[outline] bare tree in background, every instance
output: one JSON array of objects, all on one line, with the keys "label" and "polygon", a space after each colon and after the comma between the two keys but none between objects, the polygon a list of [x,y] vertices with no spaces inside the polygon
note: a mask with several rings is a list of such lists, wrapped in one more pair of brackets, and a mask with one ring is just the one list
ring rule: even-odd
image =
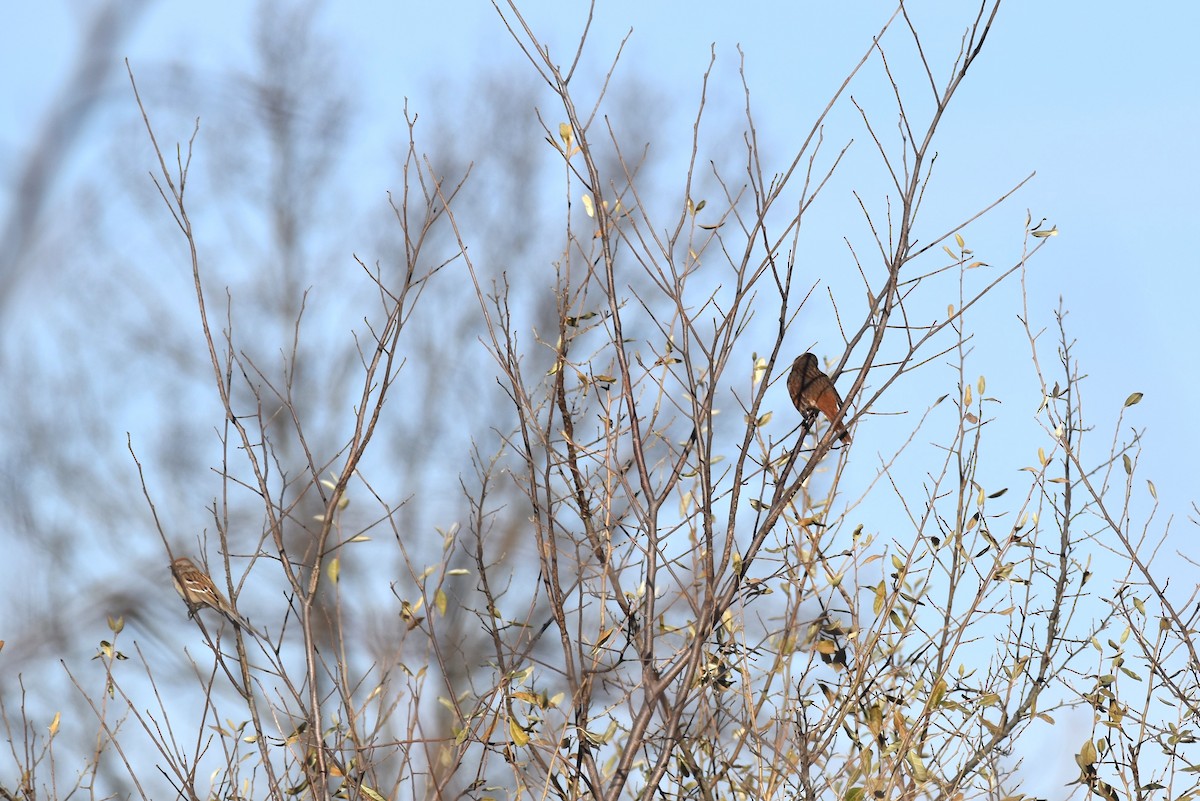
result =
[{"label": "bare tree in background", "polygon": [[[747,83],[739,166],[703,150],[711,109],[702,95],[687,170],[675,176],[661,166],[668,159],[620,126],[614,84],[589,85],[576,74],[587,39],[569,64],[554,59],[514,2],[497,9],[538,86],[528,96],[538,112],[485,161],[439,147],[412,114],[379,257],[321,242],[347,103],[326,85],[312,9],[266,8],[248,124],[232,141],[270,154],[263,170],[225,197],[232,242],[210,242],[194,191],[206,128],[177,147],[164,142],[155,103],[137,98],[157,160],[154,182],[187,266],[200,347],[175,367],[201,366],[220,446],[211,485],[179,463],[130,444],[154,524],[125,530],[165,580],[167,555],[193,552],[247,623],[237,626],[207,608],[196,610],[186,650],[148,646],[115,616],[93,663],[63,662],[99,725],[87,767],[62,779],[52,762],[61,719],[44,726],[9,686],[0,695],[13,761],[0,771],[0,797],[69,796],[72,787],[141,797],[488,798],[1019,798],[1024,791],[1023,741],[1074,713],[1092,716],[1092,731],[1067,730],[1075,760],[1037,768],[1098,797],[1197,797],[1187,777],[1197,682],[1195,593],[1179,594],[1155,578],[1153,513],[1135,527],[1137,435],[1085,460],[1080,373],[1060,310],[1054,346],[1022,308],[1040,398],[1035,465],[1003,465],[993,442],[1009,418],[971,358],[1003,283],[1021,280],[1056,230],[1027,221],[1015,259],[991,267],[967,245],[974,226],[1021,185],[954,221],[927,219],[941,122],[983,51],[1001,3],[982,2],[957,48],[928,41],[901,5],[781,166],[761,152]],[[806,259],[812,216],[850,150],[822,133],[831,109],[853,104],[888,189],[858,197],[870,240],[846,242],[861,288],[852,296]],[[813,347],[845,401],[833,422],[793,410],[782,385],[795,356]],[[955,388],[920,411],[895,407],[899,386],[949,365]],[[201,541],[180,520],[189,480],[215,489]],[[893,107],[851,101],[845,88],[874,78],[892,92]],[[174,598],[159,616],[130,619],[148,636],[186,611]],[[271,224],[263,240],[237,220],[243,208],[261,208]],[[1090,553],[1115,552],[1127,571],[1098,577]],[[247,280],[221,273],[235,251],[255,253]],[[548,197],[532,179],[548,162],[560,178]],[[499,196],[517,200],[521,216],[495,215]],[[836,321],[814,346],[807,321]],[[837,422],[854,432],[853,444],[838,443]]]},{"label": "bare tree in background", "polygon": [[21,168],[14,181],[13,202],[0,226],[0,309],[5,307],[22,284],[35,278],[26,268],[27,258],[37,247],[46,231],[46,217],[56,184],[78,147],[80,138],[89,129],[88,120],[113,97],[109,92],[119,60],[116,55],[126,36],[149,6],[148,0],[113,0],[95,6],[83,29],[78,56],[55,101],[50,106],[51,111],[29,138],[30,148],[21,161]]}]

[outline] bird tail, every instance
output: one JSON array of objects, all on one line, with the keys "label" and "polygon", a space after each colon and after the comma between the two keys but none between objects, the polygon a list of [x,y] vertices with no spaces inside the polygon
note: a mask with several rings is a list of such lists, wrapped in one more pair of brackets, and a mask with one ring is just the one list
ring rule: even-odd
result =
[{"label": "bird tail", "polygon": [[837,428],[837,435],[845,445],[851,444],[852,440],[851,434],[843,424],[839,422]]},{"label": "bird tail", "polygon": [[237,627],[252,632],[252,628],[249,624],[237,611],[233,609],[232,605],[227,602],[219,606],[219,611],[232,623]]}]

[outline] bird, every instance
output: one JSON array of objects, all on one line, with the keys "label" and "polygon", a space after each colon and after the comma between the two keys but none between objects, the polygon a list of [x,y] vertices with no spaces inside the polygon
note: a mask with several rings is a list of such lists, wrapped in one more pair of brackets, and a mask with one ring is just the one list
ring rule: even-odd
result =
[{"label": "bird", "polygon": [[[833,383],[828,376],[819,369],[817,357],[809,351],[796,358],[792,366],[787,382],[788,392],[795,407],[804,415],[812,411],[821,411],[832,423],[842,405],[842,401]],[[851,440],[850,433],[840,421],[836,425],[834,432],[844,443],[849,444]]]},{"label": "bird", "polygon": [[188,557],[183,556],[173,560],[170,567],[175,588],[187,605],[190,618],[203,606],[216,610],[230,620],[236,627],[250,629],[249,625],[234,609],[216,587],[211,578]]}]

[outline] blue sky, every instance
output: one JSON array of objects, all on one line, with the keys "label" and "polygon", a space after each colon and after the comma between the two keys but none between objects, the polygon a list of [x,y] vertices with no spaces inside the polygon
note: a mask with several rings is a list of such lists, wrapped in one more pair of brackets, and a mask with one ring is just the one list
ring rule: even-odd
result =
[{"label": "blue sky", "polygon": [[[1136,11],[1117,3],[1048,3],[1012,0],[1003,5],[985,55],[959,94],[942,131],[939,220],[974,210],[1034,170],[1037,177],[968,242],[979,252],[1009,257],[1026,210],[1057,225],[1062,233],[1030,275],[1030,311],[1045,325],[1062,294],[1086,373],[1088,402],[1102,430],[1131,390],[1146,393],[1130,422],[1147,428],[1143,469],[1155,481],[1165,508],[1182,517],[1197,494],[1191,471],[1200,429],[1187,400],[1198,394],[1191,347],[1200,337],[1196,309],[1200,261],[1188,243],[1200,214],[1200,161],[1195,144],[1200,112],[1200,58],[1190,39],[1200,20],[1196,3],[1156,3]],[[634,74],[680,104],[686,124],[713,44],[717,52],[713,96],[737,109],[736,45],[744,50],[760,135],[769,150],[785,153],[791,135],[806,131],[814,114],[890,12],[889,3],[745,4],[702,2],[601,2],[582,74],[601,75],[624,34],[633,29],[619,72]],[[360,1],[329,5],[322,13],[328,31],[342,46],[336,56],[363,93],[351,161],[367,164],[384,154],[398,135],[403,97],[421,114],[438,114],[440,92],[500,65],[524,65],[489,3],[393,3]],[[0,84],[0,208],[15,202],[9,181],[20,162],[31,126],[46,115],[78,41],[82,4],[51,2],[10,7],[0,41],[6,65]],[[217,70],[249,60],[249,3],[215,2],[203,4],[154,3],[123,50],[143,75],[176,60]],[[532,26],[565,61],[583,24],[582,4],[536,2],[522,5]],[[954,41],[969,20],[960,4],[913,3],[932,53]],[[984,347],[989,375],[1022,366],[1027,351],[1010,319],[1002,319]],[[830,120],[831,142],[853,137],[869,168],[869,143],[847,113]],[[82,149],[57,191],[67,193],[72,175],[86,174],[105,154]],[[866,79],[850,91],[870,103],[881,86]],[[844,221],[849,235],[863,235],[862,219],[851,216]],[[853,215],[845,195],[834,204]],[[362,192],[377,196],[382,188],[366,184]],[[128,92],[120,75],[116,93]]]},{"label": "blue sky", "polygon": [[[1200,216],[1200,158],[1194,145],[1200,108],[1200,58],[1189,40],[1200,19],[1195,3],[1156,3],[1138,10],[1116,3],[1047,3],[1017,0],[1004,3],[983,57],[955,100],[941,133],[940,195],[971,212],[1035,170],[1037,177],[993,216],[995,224],[967,238],[982,258],[1009,256],[1027,209],[1057,225],[1062,232],[1030,277],[1030,306],[1036,320],[1048,325],[1061,294],[1088,380],[1085,390],[1097,424],[1104,429],[1129,391],[1146,393],[1130,423],[1147,428],[1143,466],[1167,507],[1181,513],[1196,495],[1189,464],[1200,440],[1200,426],[1181,401],[1198,393],[1189,346],[1200,338],[1200,324],[1194,310],[1200,260],[1186,243]],[[585,63],[594,77],[605,70],[622,36],[633,29],[619,72],[636,75],[678,102],[688,123],[713,44],[718,54],[713,93],[738,107],[737,44],[744,50],[759,132],[768,147],[784,153],[790,134],[806,131],[816,110],[858,58],[893,6],[883,1],[846,4],[738,4],[707,2],[600,2]],[[415,3],[350,2],[332,5],[322,13],[328,29],[343,46],[336,56],[362,90],[361,129],[351,159],[371,163],[397,136],[401,98],[422,114],[438,114],[441,89],[503,65],[525,66],[488,2]],[[201,7],[158,3],[139,27],[127,50],[136,69],[148,70],[173,58],[216,68],[249,58],[247,3],[216,2]],[[40,117],[58,79],[62,56],[73,42],[70,4],[22,5],[2,42],[10,60],[37,68],[6,71],[0,101],[0,142],[20,144],[22,128],[14,122]],[[530,24],[565,62],[583,25],[583,4],[537,2],[521,4]],[[913,3],[931,55],[952,46],[968,22],[967,4]],[[984,372],[1002,375],[1009,357],[1020,366],[1028,353],[1010,319],[996,321]],[[855,136],[864,169],[873,167],[864,133],[846,113],[830,122],[831,143]],[[873,77],[850,89],[869,103],[881,86]],[[951,203],[930,213],[951,222],[958,210]],[[846,220],[850,234],[863,234],[861,217]]]},{"label": "blue sky", "polygon": [[[1171,426],[1151,426],[1147,440],[1174,465],[1184,466],[1200,429],[1171,399],[1194,395],[1192,376],[1179,374],[1178,344],[1196,342],[1200,329],[1191,306],[1197,287],[1197,256],[1174,245],[1195,228],[1200,160],[1193,145],[1198,113],[1198,57],[1187,39],[1200,17],[1194,3],[1156,3],[1134,12],[1124,4],[1044,3],[1018,0],[1004,4],[984,58],[959,96],[944,134],[945,156],[970,202],[1036,170],[1037,178],[1009,207],[1016,216],[1027,207],[1057,223],[1063,232],[1055,247],[1055,266],[1037,301],[1044,307],[1061,291],[1070,309],[1082,357],[1101,392],[1106,354],[1118,356],[1122,377],[1137,376],[1146,389],[1145,421],[1171,419]],[[622,66],[690,106],[697,94],[698,80],[715,42],[718,79],[732,78],[738,43],[745,52],[761,132],[780,141],[785,131],[806,129],[815,101],[826,96],[891,9],[888,3],[815,4],[641,3],[600,3],[590,48],[592,63],[599,70],[628,29],[634,31]],[[366,109],[384,109],[382,125],[365,113],[361,145],[368,154],[394,137],[400,96],[424,113],[437,106],[432,81],[464,81],[497,63],[519,63],[519,57],[488,2],[376,3],[359,1],[332,5],[322,16],[344,47],[338,56],[360,83]],[[0,40],[8,67],[0,79],[0,178],[12,175],[30,122],[44,116],[78,38],[80,4],[52,2],[13,6]],[[174,59],[216,67],[248,59],[248,3],[218,2],[196,5],[158,3],[139,25],[125,50],[136,68],[149,69]],[[539,2],[522,5],[532,25],[565,59],[582,24],[581,5]],[[959,4],[916,3],[913,11],[943,43],[967,23]]]},{"label": "blue sky", "polygon": [[[931,230],[948,228],[1036,170],[1035,179],[983,223],[963,234],[982,259],[1002,266],[1018,255],[1026,210],[1061,229],[1029,273],[1029,303],[1036,327],[1049,326],[1061,295],[1087,380],[1085,408],[1097,428],[1094,448],[1106,447],[1113,420],[1130,391],[1146,393],[1125,424],[1147,429],[1139,475],[1155,481],[1165,516],[1175,515],[1174,548],[1195,541],[1188,508],[1200,494],[1192,473],[1200,432],[1191,401],[1200,390],[1193,351],[1200,334],[1195,299],[1200,291],[1200,259],[1189,245],[1200,217],[1200,158],[1196,145],[1200,116],[1200,56],[1193,40],[1200,23],[1200,3],[1158,3],[1133,10],[1125,3],[1005,1],[983,56],[958,95],[942,130],[936,199],[928,209]],[[580,81],[602,76],[624,34],[633,29],[618,72],[635,76],[680,105],[675,130],[686,133],[712,45],[718,56],[712,92],[716,113],[738,112],[737,45],[744,51],[758,130],[766,149],[782,156],[863,52],[891,10],[890,3],[619,2],[600,3]],[[340,44],[336,56],[360,93],[359,122],[347,159],[367,176],[402,134],[402,100],[422,114],[443,114],[442,93],[500,67],[528,68],[488,2],[415,3],[350,1],[323,10],[326,32]],[[14,202],[10,185],[31,128],[47,114],[77,43],[82,2],[14,4],[0,33],[0,213]],[[157,3],[135,29],[124,49],[140,76],[176,61],[216,72],[251,60],[249,3],[224,0],[201,4]],[[989,389],[1034,413],[1040,398],[1012,394],[1029,388],[1028,349],[1015,318],[1017,295],[1008,293],[997,317],[973,321],[980,336],[978,371],[987,374]],[[847,190],[870,180],[854,171],[877,168],[868,139],[847,108],[829,120],[830,147],[854,137],[856,158],[821,219],[830,228],[828,262],[845,264],[842,234],[866,246],[866,231]],[[566,61],[583,25],[582,3],[522,3],[532,27]],[[912,3],[936,61],[970,21],[964,3]],[[108,152],[84,147],[56,189],[68,193],[72,179],[97,168]],[[875,72],[850,90],[867,105],[887,101]],[[361,192],[375,201],[385,188],[364,177]],[[942,392],[910,390],[917,408]],[[810,332],[832,354],[837,339]],[[41,310],[23,308],[15,316],[31,323]],[[91,123],[98,139],[110,113]],[[112,92],[127,94],[122,72]]]}]

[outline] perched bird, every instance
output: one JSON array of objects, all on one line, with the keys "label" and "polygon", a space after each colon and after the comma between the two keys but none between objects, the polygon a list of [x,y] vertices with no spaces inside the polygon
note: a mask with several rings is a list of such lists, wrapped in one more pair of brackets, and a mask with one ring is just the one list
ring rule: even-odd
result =
[{"label": "perched bird", "polygon": [[[842,404],[841,398],[829,377],[819,369],[817,357],[811,353],[805,353],[795,359],[787,383],[789,394],[797,410],[804,414],[817,410],[823,414],[832,422],[836,416]],[[846,445],[851,442],[851,435],[839,420],[834,432]]]},{"label": "perched bird", "polygon": [[178,557],[170,565],[175,588],[188,606],[190,618],[202,607],[207,607],[218,611],[238,627],[250,628],[246,622],[234,609],[216,587],[210,577],[193,563],[188,557]]}]

